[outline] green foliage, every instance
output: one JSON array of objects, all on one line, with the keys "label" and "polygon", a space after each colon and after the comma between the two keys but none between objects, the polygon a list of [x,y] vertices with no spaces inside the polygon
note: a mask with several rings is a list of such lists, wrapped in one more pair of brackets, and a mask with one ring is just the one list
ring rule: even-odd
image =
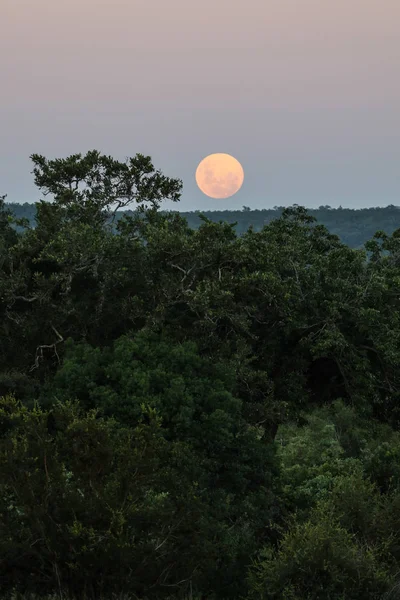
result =
[{"label": "green foliage", "polygon": [[[273,449],[256,428],[246,422],[241,401],[233,396],[234,374],[230,365],[214,363],[200,356],[194,342],[174,343],[166,337],[146,330],[131,338],[124,336],[116,341],[112,349],[106,347],[102,352],[85,344],[76,345],[69,340],[62,368],[55,375],[50,385],[44,388],[42,401],[51,404],[55,398],[62,400],[75,397],[85,409],[100,409],[104,415],[114,417],[125,426],[136,427],[140,419],[144,404],[159,416],[162,435],[167,441],[185,443],[190,447],[196,464],[196,484],[208,507],[207,519],[212,519],[221,526],[229,526],[229,561],[236,561],[235,552],[251,554],[255,549],[251,536],[255,533],[262,537],[266,521],[275,513],[273,487],[273,476],[276,472]],[[224,566],[219,566],[218,579],[222,582],[224,575]]]},{"label": "green foliage", "polygon": [[297,600],[380,600],[389,589],[392,581],[385,568],[380,565],[379,554],[371,548],[361,544],[335,519],[330,510],[322,506],[316,509],[310,520],[304,523],[294,523],[284,537],[278,551],[267,548],[262,552],[250,575],[250,598],[258,599]]},{"label": "green foliage", "polygon": [[160,211],[162,199],[179,200],[182,183],[155,170],[150,158],[139,154],[123,163],[94,151],[52,161],[33,153],[35,183],[52,202],[42,199],[33,206],[6,205],[0,197],[0,562],[0,592],[56,594],[60,597],[97,599],[123,593],[145,600],[164,598],[341,600],[395,597],[400,559],[400,236],[398,207],[357,211],[324,207],[312,212],[300,206],[274,210],[180,214]]},{"label": "green foliage", "polygon": [[[75,344],[72,339],[67,341],[63,364],[54,377],[51,385],[56,396],[77,397],[85,408],[100,407],[107,416],[113,415],[126,424],[135,424],[141,412],[141,406],[145,402],[158,410],[163,417],[163,425],[174,435],[187,437],[199,435],[191,429],[194,421],[199,421],[199,427],[203,428],[203,419],[219,410],[223,410],[228,427],[231,418],[235,419],[241,409],[241,403],[229,393],[234,385],[234,371],[223,363],[217,364],[200,356],[194,342],[173,343],[164,334],[143,330],[132,337],[124,336],[115,341],[112,348],[93,348],[87,343]],[[44,397],[50,392],[44,388]]]},{"label": "green foliage", "polygon": [[280,428],[277,435],[278,455],[281,461],[282,469],[280,479],[288,505],[291,510],[297,510],[299,516],[304,513],[308,515],[312,507],[318,502],[330,496],[333,484],[339,475],[353,472],[357,470],[359,463],[356,459],[346,456],[345,451],[341,445],[334,424],[327,419],[323,419],[314,413],[306,416],[307,425],[300,428],[293,425],[286,426]]},{"label": "green foliage", "polygon": [[280,427],[276,438],[281,466],[282,493],[289,512],[286,530],[277,547],[267,543],[249,573],[250,598],[366,598],[380,598],[395,586],[399,543],[397,519],[399,496],[397,481],[398,466],[395,460],[390,461],[397,453],[399,435],[388,426],[360,417],[353,408],[347,407],[340,400],[330,406],[304,415],[303,426],[288,425]]},{"label": "green foliage", "polygon": [[216,588],[225,583],[227,563],[235,562],[234,544],[239,545],[246,533],[246,526],[241,536],[218,519],[220,511],[211,504],[198,478],[202,471],[191,446],[179,440],[167,441],[161,433],[160,420],[155,409],[143,407],[141,418],[135,427],[125,427],[111,419],[104,420],[93,411],[83,412],[75,402],[56,403],[49,412],[36,407],[28,411],[10,396],[0,402],[0,466],[2,494],[0,504],[1,556],[0,574],[4,591],[15,586],[22,591],[31,590],[49,594],[59,586],[76,594],[85,589],[94,594],[123,591],[138,595],[164,596],[181,580],[206,589],[212,584]]},{"label": "green foliage", "polygon": [[180,181],[167,178],[159,171],[155,171],[150,157],[138,154],[122,163],[109,156],[102,155],[93,149],[84,156],[76,154],[64,159],[49,160],[35,153],[30,157],[35,165],[33,171],[36,185],[47,194],[52,193],[58,204],[66,208],[65,214],[76,219],[88,218],[90,224],[94,225],[99,217],[109,214],[111,206],[116,205],[114,212],[135,202],[141,206],[148,202],[157,209],[164,198],[178,202],[182,185]]}]

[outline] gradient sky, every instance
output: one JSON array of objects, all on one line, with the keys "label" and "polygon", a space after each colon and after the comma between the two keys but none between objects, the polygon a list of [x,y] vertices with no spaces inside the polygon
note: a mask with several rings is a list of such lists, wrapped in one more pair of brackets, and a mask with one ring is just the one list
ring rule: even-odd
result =
[{"label": "gradient sky", "polygon": [[[184,187],[181,203],[163,207],[184,210],[236,209],[246,205],[256,209],[298,203],[312,208],[324,204],[357,208],[400,203],[400,0],[143,0],[0,0],[0,194],[8,193],[7,202],[35,202],[41,195],[34,185],[29,154],[38,153],[52,159],[95,149],[121,160],[140,152],[151,156],[154,163],[166,175],[183,179]],[[195,184],[195,168],[205,155],[218,152],[233,154],[243,165],[245,173],[244,185],[236,195],[223,201],[205,197]]]}]

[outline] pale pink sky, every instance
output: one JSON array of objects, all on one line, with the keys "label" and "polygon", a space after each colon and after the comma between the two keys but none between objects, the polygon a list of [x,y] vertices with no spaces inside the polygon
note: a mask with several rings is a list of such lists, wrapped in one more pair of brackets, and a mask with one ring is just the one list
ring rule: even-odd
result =
[{"label": "pale pink sky", "polygon": [[[299,203],[311,207],[327,204],[356,207],[400,204],[400,0],[157,0],[105,1],[83,0],[0,0],[0,194],[7,193],[9,202],[36,201],[40,195],[32,183],[30,153],[41,153],[51,159],[94,148],[120,159],[139,153],[149,154],[166,175],[183,178],[184,190],[179,210],[252,207],[258,208]],[[197,164],[205,155],[217,152],[232,153],[243,165],[246,179],[239,193],[230,199],[217,201],[206,197],[197,188],[194,177]]]}]

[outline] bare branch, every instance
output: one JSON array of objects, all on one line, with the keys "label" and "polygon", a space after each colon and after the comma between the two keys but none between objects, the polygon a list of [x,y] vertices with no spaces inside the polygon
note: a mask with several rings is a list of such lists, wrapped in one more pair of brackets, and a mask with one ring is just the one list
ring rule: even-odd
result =
[{"label": "bare branch", "polygon": [[[182,279],[181,278],[181,283],[183,283],[188,276],[194,269],[196,266],[196,264],[192,265],[188,270],[186,270],[178,265],[171,263],[167,263],[171,266],[181,271],[184,275]],[[193,278],[192,282],[192,284],[194,280]]]},{"label": "bare branch", "polygon": [[39,367],[39,360],[43,358],[43,349],[49,348],[53,348],[54,352],[57,357],[58,362],[60,363],[59,354],[58,356],[56,345],[64,341],[64,339],[61,335],[52,324],[51,326],[54,332],[57,336],[58,340],[51,344],[47,344],[39,345],[36,350],[35,359],[35,364],[31,367],[30,372]]},{"label": "bare branch", "polygon": [[41,297],[38,295],[28,298],[24,296],[20,296],[20,295],[18,296],[14,296],[13,299],[16,300],[21,300],[26,302],[31,303],[39,299]]},{"label": "bare branch", "polygon": [[187,271],[178,265],[170,263],[169,262],[170,266],[171,266],[175,268],[180,270],[181,271],[186,275],[187,273]]}]

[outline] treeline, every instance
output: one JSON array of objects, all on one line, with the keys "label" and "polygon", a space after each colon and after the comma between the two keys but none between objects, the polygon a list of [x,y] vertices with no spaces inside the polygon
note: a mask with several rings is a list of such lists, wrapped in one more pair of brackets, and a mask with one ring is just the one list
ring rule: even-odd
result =
[{"label": "treeline", "polygon": [[[289,207],[258,231],[250,229],[239,235],[230,224],[201,217],[200,227],[192,228],[178,212],[161,213],[162,199],[179,200],[182,183],[155,170],[150,158],[139,154],[122,164],[95,151],[54,161],[33,154],[35,184],[53,200],[36,202],[36,227],[15,219],[0,200],[0,596],[7,598],[13,594],[96,599],[118,597],[146,600],[187,598],[201,600],[394,600],[399,597],[400,533],[400,230],[373,235],[363,250],[351,248],[299,206]],[[113,206],[125,209],[135,202],[137,210],[113,222]]]},{"label": "treeline", "polygon": [[[400,206],[390,205],[386,207],[367,208],[363,209],[333,208],[326,206],[322,206],[317,209],[307,209],[309,214],[315,218],[317,222],[325,225],[330,232],[340,237],[341,241],[352,248],[362,248],[365,242],[372,238],[376,231],[381,230],[390,235],[400,227]],[[213,222],[223,221],[230,223],[236,223],[235,230],[238,235],[242,235],[251,227],[256,231],[260,231],[263,227],[282,215],[284,208],[279,206],[272,209],[251,210],[247,207],[243,207],[243,210],[233,211],[202,211],[180,212],[181,216],[186,219],[191,228],[196,229],[201,225],[200,213],[204,215]],[[31,225],[35,226],[35,219],[36,209],[34,204],[27,203],[21,204],[9,203],[5,205],[17,218],[26,217]],[[116,221],[123,217],[123,214],[132,215],[132,210],[117,211]]]}]

